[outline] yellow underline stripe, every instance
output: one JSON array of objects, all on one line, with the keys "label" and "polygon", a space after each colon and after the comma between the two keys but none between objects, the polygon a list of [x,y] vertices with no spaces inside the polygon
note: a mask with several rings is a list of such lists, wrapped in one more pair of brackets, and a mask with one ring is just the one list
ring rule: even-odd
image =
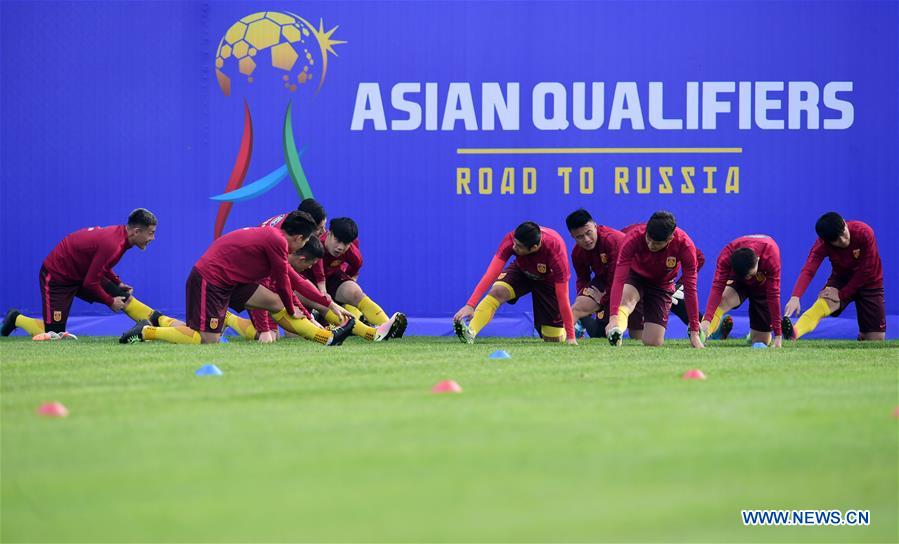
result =
[{"label": "yellow underline stripe", "polygon": [[625,148],[617,148],[606,147],[602,148],[457,148],[457,154],[462,155],[540,155],[563,154],[739,154],[743,152],[743,147],[704,147],[652,148],[645,147]]}]

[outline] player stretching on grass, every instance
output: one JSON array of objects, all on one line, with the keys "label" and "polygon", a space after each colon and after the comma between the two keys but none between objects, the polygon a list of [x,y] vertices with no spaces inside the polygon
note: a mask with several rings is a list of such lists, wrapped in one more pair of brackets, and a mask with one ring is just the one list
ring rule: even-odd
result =
[{"label": "player stretching on grass", "polygon": [[90,303],[101,302],[115,312],[123,311],[135,321],[148,320],[159,326],[183,325],[183,323],[155,311],[135,298],[132,287],[124,283],[112,270],[127,250],[135,246],[144,250],[155,237],[157,218],[149,211],[139,207],[130,214],[126,225],[85,228],[68,235],[54,248],[43,262],[39,275],[43,320],[27,317],[14,310],[8,312],[0,329],[1,336],[8,336],[15,328],[20,327],[33,336],[46,333],[66,338],[75,338],[65,330],[71,306],[75,296]]},{"label": "player stretching on grass", "polygon": [[[477,335],[492,319],[499,306],[506,302],[513,303],[526,294],[531,293],[534,312],[534,326],[546,342],[567,342],[576,346],[573,316],[569,300],[568,284],[570,276],[566,244],[556,231],[532,222],[525,222],[504,237],[488,268],[466,304],[454,316],[454,330],[461,341],[471,344]],[[514,253],[516,257],[514,262],[503,268]],[[481,299],[489,287],[489,294]]]},{"label": "player stretching on grass", "polygon": [[[315,224],[311,216],[303,211],[290,212],[278,228],[261,227],[240,229],[215,240],[195,265],[187,280],[187,326],[158,328],[142,321],[121,336],[120,342],[125,343],[148,340],[156,340],[185,344],[214,343],[219,342],[228,306],[239,312],[246,308],[268,310],[278,324],[297,335],[327,345],[339,345],[351,332],[354,322],[352,318],[344,325],[331,331],[317,327],[295,305],[288,269],[287,257],[302,247],[315,229]],[[269,278],[273,283],[273,291],[259,284]]]},{"label": "player stretching on grass", "polygon": [[[815,226],[818,237],[797,280],[785,309],[784,333],[787,338],[796,339],[815,329],[822,318],[830,315],[837,316],[852,302],[856,303],[859,332],[858,340],[884,340],[886,330],[885,307],[882,266],[874,233],[870,226],[860,221],[845,221],[837,212],[829,212],[820,217]],[[832,266],[832,272],[814,304],[799,319],[793,328],[789,318],[800,312],[800,300],[825,256],[829,258]]]},{"label": "player stretching on grass", "polygon": [[609,342],[613,345],[621,345],[622,332],[628,328],[628,318],[641,301],[643,312],[643,326],[632,337],[643,340],[644,345],[657,346],[663,345],[678,269],[683,266],[684,303],[688,311],[690,344],[695,348],[704,348],[699,333],[699,316],[697,292],[697,260],[695,247],[689,236],[677,226],[674,217],[670,212],[660,211],[653,214],[645,225],[634,228],[625,236],[620,248],[610,300],[610,320],[606,331]]},{"label": "player stretching on grass", "polygon": [[703,320],[699,326],[704,335],[715,332],[721,324],[723,315],[742,304],[744,300],[749,299],[750,339],[752,343],[760,342],[768,345],[771,341],[772,330],[774,335],[773,346],[780,349],[782,341],[780,306],[781,259],[778,246],[771,237],[764,235],[749,235],[738,238],[726,245],[719,255],[716,271]]},{"label": "player stretching on grass", "polygon": [[[613,228],[596,224],[590,214],[585,209],[578,209],[566,217],[566,225],[576,244],[571,253],[571,258],[576,277],[577,294],[572,309],[574,321],[583,325],[592,338],[601,336],[608,321],[608,313],[610,294],[620,244],[625,234]],[[597,314],[598,319],[589,319],[593,314]]]}]

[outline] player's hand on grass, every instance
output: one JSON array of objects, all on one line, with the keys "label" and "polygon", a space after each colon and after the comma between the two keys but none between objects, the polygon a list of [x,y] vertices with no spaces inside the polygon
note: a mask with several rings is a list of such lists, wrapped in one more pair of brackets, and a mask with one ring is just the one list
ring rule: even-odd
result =
[{"label": "player's hand on grass", "polygon": [[772,347],[775,348],[781,348],[782,346],[782,341],[783,337],[782,335],[778,335],[773,338]]},{"label": "player's hand on grass", "polygon": [[259,333],[258,342],[265,344],[269,343],[273,343],[277,341],[278,337],[277,333],[274,331],[267,331]]},{"label": "player's hand on grass", "polygon": [[575,338],[568,338],[566,341],[568,345],[578,345],[577,339]]},{"label": "player's hand on grass", "polygon": [[699,335],[699,331],[691,331],[689,334],[690,341],[692,348],[702,349],[705,347],[702,342]]},{"label": "player's hand on grass", "polygon": [[113,302],[109,305],[110,309],[114,312],[118,312],[124,309],[125,305],[125,297],[114,297]]},{"label": "player's hand on grass", "polygon": [[787,317],[793,317],[794,314],[797,315],[801,312],[801,306],[799,297],[792,296],[787,303],[785,307],[784,314]]},{"label": "player's hand on grass", "polygon": [[453,322],[458,322],[469,319],[473,316],[474,308],[467,304],[457,311],[453,318]]},{"label": "player's hand on grass", "polygon": [[710,327],[710,321],[706,320],[702,320],[700,324],[700,330],[703,335],[708,335],[708,330]]}]

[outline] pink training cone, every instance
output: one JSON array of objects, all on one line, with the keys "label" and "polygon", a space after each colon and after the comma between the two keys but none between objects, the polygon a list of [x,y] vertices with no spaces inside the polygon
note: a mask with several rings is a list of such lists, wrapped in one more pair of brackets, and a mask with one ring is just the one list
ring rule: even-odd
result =
[{"label": "pink training cone", "polygon": [[705,374],[701,370],[697,369],[692,369],[683,374],[682,378],[686,380],[705,380],[706,378]]},{"label": "pink training cone", "polygon": [[431,389],[432,393],[461,393],[462,389],[459,384],[454,381],[450,380],[446,380],[438,383]]},{"label": "pink training cone", "polygon": [[49,417],[66,417],[70,414],[65,406],[58,402],[44,403],[37,410],[37,414]]}]

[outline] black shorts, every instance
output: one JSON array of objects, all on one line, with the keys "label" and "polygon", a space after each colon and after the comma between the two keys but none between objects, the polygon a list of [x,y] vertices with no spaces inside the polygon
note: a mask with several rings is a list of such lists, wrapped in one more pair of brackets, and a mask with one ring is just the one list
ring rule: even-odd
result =
[{"label": "black shorts", "polygon": [[[61,332],[65,331],[72,303],[75,297],[90,303],[105,303],[97,297],[94,293],[84,289],[81,282],[60,281],[54,278],[54,274],[42,266],[39,273],[39,284],[41,293],[43,321],[46,331]],[[127,300],[131,295],[109,279],[104,279],[100,284],[106,293],[113,297],[123,297]]]},{"label": "black shorts", "polygon": [[559,328],[564,327],[558,302],[556,297],[554,285],[548,281],[531,279],[519,268],[513,263],[505,268],[497,279],[497,283],[506,284],[514,290],[514,298],[508,302],[513,304],[524,295],[531,293],[534,315],[534,327],[540,333],[543,326],[550,326]]},{"label": "black shorts", "polygon": [[674,291],[674,284],[670,283],[663,286],[651,283],[641,276],[631,272],[625,283],[633,286],[639,293],[640,299],[635,308],[628,318],[628,329],[642,330],[645,323],[654,323],[666,329],[672,303],[671,297]]},{"label": "black shorts", "polygon": [[259,287],[259,284],[239,284],[228,287],[222,287],[209,282],[201,276],[197,269],[193,267],[186,284],[186,298],[187,324],[191,329],[202,332],[220,333],[223,328],[228,306],[238,312],[242,312],[245,308],[246,303]]}]

